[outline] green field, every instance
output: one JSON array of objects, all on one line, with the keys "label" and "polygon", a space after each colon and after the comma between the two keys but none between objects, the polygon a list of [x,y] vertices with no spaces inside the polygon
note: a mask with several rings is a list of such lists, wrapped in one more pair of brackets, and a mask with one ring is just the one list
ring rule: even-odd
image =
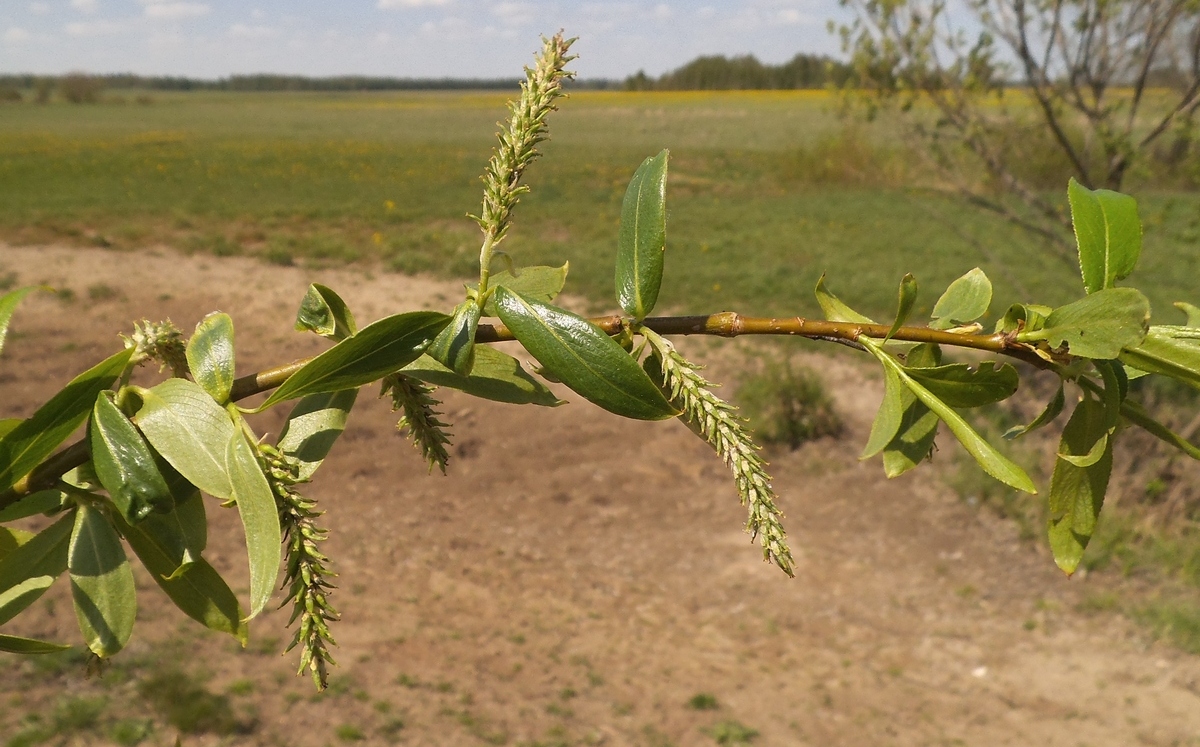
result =
[{"label": "green field", "polygon": [[[1027,235],[955,200],[901,187],[908,157],[894,140],[887,121],[844,135],[832,98],[822,92],[579,93],[568,99],[551,123],[552,139],[528,178],[533,190],[524,200],[506,249],[520,264],[572,262],[571,289],[605,304],[611,296],[611,270],[620,202],[628,177],[645,156],[671,148],[669,256],[662,306],[683,313],[735,308],[747,313],[812,313],[814,281],[827,270],[833,289],[868,312],[887,315],[900,276],[912,270],[925,288],[920,301],[927,309],[948,281],[979,264],[998,286],[993,316],[1011,301],[1061,302],[1078,294],[1078,274]],[[220,254],[253,253],[277,263],[377,262],[387,269],[467,277],[474,272],[480,235],[465,213],[479,210],[479,173],[492,147],[496,121],[504,116],[505,93],[380,93],[376,94],[198,93],[156,95],[153,104],[8,105],[0,111],[0,238],[16,243],[65,242],[128,248],[160,244]],[[1138,276],[1165,320],[1170,300],[1198,300],[1195,279],[1200,268],[1200,200],[1193,194],[1135,190],[1143,205],[1147,250]]]}]

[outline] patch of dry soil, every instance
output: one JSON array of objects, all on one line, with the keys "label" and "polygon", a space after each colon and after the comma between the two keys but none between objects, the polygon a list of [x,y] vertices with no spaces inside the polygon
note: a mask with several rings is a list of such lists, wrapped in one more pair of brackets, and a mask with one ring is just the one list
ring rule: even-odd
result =
[{"label": "patch of dry soil", "polygon": [[[386,404],[363,396],[350,428],[308,492],[328,511],[328,552],[340,573],[337,687],[316,698],[307,679],[293,677],[293,656],[279,657],[287,614],[278,611],[254,622],[249,654],[216,635],[199,635],[142,574],[136,651],[186,630],[193,649],[184,665],[208,670],[216,691],[241,680],[260,721],[249,736],[189,738],[186,744],[334,744],[338,725],[355,725],[369,744],[384,744],[385,702],[406,724],[390,738],[414,745],[529,744],[714,745],[707,728],[731,719],[759,731],[759,745],[1181,745],[1200,741],[1200,660],[1148,641],[1119,617],[1075,612],[1095,579],[1069,581],[1011,526],[965,506],[926,474],[887,483],[878,464],[856,461],[877,399],[855,394],[872,380],[850,363],[823,357],[821,367],[851,425],[846,442],[819,442],[776,458],[772,467],[799,563],[794,581],[764,563],[741,529],[744,515],[722,464],[680,424],[623,422],[563,391],[570,406],[554,409],[508,407],[446,393],[444,410],[456,436],[450,474],[429,476],[414,450],[398,436]],[[405,309],[452,306],[458,284],[389,274],[270,267],[242,258],[187,257],[167,250],[133,253],[46,247],[0,247],[0,270],[76,292],[73,303],[38,293],[19,311],[0,368],[0,417],[24,416],[74,374],[110,352],[134,319],[170,317],[185,330],[216,308],[234,315],[241,372],[318,352],[326,342],[291,331],[295,308],[308,282],[321,281],[340,291],[362,321]],[[77,641],[74,616],[61,583],[35,611],[5,631]],[[209,560],[245,588],[239,520],[212,502]],[[0,731],[12,728],[23,711],[54,702],[50,685],[16,688],[8,675]],[[687,700],[701,691],[716,696],[717,710],[689,710]],[[283,412],[260,419],[260,428],[277,434]],[[23,667],[5,654],[0,670]]]}]

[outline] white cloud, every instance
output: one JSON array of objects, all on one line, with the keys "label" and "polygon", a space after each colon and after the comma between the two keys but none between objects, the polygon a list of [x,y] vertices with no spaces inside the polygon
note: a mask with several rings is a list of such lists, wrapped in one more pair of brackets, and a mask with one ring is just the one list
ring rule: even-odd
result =
[{"label": "white cloud", "polygon": [[78,37],[87,37],[104,36],[122,33],[126,30],[126,25],[118,22],[100,20],[93,22],[76,22],[67,24],[64,29],[68,35]]},{"label": "white cloud", "polygon": [[534,7],[528,3],[520,2],[501,2],[492,6],[491,13],[496,16],[506,25],[526,25],[535,19]]},{"label": "white cloud", "polygon": [[241,39],[261,39],[272,38],[278,35],[278,30],[264,25],[252,25],[237,23],[230,26],[228,33],[230,37]]},{"label": "white cloud", "polygon": [[251,13],[251,18],[258,20],[264,19],[266,15],[265,12],[260,9],[254,9]]},{"label": "white cloud", "polygon": [[716,9],[711,6],[706,6],[701,8],[697,11],[697,15],[702,19],[712,19],[716,14]]},{"label": "white cloud", "polygon": [[48,13],[51,9],[48,3],[38,1],[40,2],[30,2],[28,8],[29,12],[36,15],[42,15]]},{"label": "white cloud", "polygon": [[76,10],[86,13],[91,13],[99,9],[99,4],[98,0],[70,0],[70,6]]},{"label": "white cloud", "polygon": [[795,25],[805,23],[809,23],[813,21],[811,17],[797,9],[790,8],[781,10],[778,12],[778,20],[782,23],[788,25]]},{"label": "white cloud", "polygon": [[660,20],[665,20],[669,18],[673,15],[671,8],[666,3],[659,3],[653,10],[654,17]]},{"label": "white cloud", "polygon": [[377,0],[377,7],[384,10],[403,9],[426,7],[433,7],[449,5],[453,0]]},{"label": "white cloud", "polygon": [[27,41],[32,38],[32,34],[27,30],[17,27],[10,27],[3,34],[3,41],[7,44],[20,44]]},{"label": "white cloud", "polygon": [[211,10],[210,6],[204,3],[182,2],[152,2],[145,5],[144,15],[149,18],[161,20],[174,20],[199,17],[207,15]]}]

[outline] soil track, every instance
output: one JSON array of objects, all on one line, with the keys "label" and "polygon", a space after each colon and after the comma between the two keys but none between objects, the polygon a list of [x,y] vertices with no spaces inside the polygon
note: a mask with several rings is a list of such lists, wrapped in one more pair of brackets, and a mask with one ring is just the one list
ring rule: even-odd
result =
[{"label": "soil track", "polygon": [[[328,552],[340,574],[337,685],[314,699],[309,681],[292,677],[294,656],[278,658],[287,618],[281,611],[254,622],[249,654],[219,636],[197,634],[142,573],[138,630],[131,656],[182,635],[196,647],[183,664],[208,670],[215,691],[243,681],[240,698],[257,712],[258,727],[247,736],[192,736],[185,744],[334,744],[337,726],[354,725],[368,744],[384,744],[385,704],[406,723],[390,738],[414,745],[506,744],[712,745],[714,725],[732,720],[758,731],[759,745],[1200,745],[1200,661],[1144,637],[1120,617],[1075,612],[1099,581],[1064,578],[1034,545],[1019,542],[1014,527],[968,507],[926,474],[888,483],[877,463],[856,461],[878,396],[855,394],[866,374],[838,357],[818,359],[851,429],[846,442],[820,442],[776,458],[772,467],[798,562],[794,581],[764,563],[740,529],[745,516],[722,464],[681,425],[623,422],[564,392],[571,405],[554,410],[496,405],[447,393],[444,410],[456,436],[449,477],[428,476],[415,451],[398,437],[388,407],[364,395],[346,434],[308,491],[328,512]],[[38,293],[19,310],[0,368],[0,417],[24,416],[74,374],[112,350],[133,319],[171,317],[185,331],[215,308],[231,313],[237,326],[240,372],[314,353],[326,343],[291,331],[294,310],[308,281],[325,282],[343,294],[361,321],[420,306],[449,307],[456,284],[404,276],[270,267],[245,259],[0,245],[0,273],[75,291],[74,302]],[[39,684],[28,665],[4,658],[2,734],[24,713],[53,702],[55,683]],[[61,582],[36,612],[7,626],[5,631],[75,641],[74,617]],[[210,561],[245,587],[238,518],[211,503]],[[697,692],[714,695],[715,711],[685,706]],[[281,413],[260,419],[259,428],[278,433]],[[87,688],[79,673],[66,686]],[[150,742],[175,739],[163,729]]]}]

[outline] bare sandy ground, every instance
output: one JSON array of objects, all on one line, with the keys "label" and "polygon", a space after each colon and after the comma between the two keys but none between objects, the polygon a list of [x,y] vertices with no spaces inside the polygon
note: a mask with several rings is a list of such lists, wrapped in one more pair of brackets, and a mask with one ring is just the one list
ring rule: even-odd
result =
[{"label": "bare sandy ground", "polygon": [[[282,611],[254,622],[248,654],[227,638],[198,634],[142,573],[139,618],[132,655],[173,636],[191,641],[182,665],[207,671],[217,692],[235,682],[259,722],[249,735],[188,737],[184,744],[336,744],[338,726],[355,725],[366,744],[387,744],[382,725],[399,714],[406,725],[389,739],[416,745],[541,744],[712,745],[712,726],[731,719],[759,731],[758,745],[1200,745],[1200,660],[1148,639],[1122,618],[1075,611],[1105,579],[1065,579],[1035,544],[1019,542],[1015,528],[964,505],[927,473],[886,482],[877,463],[856,461],[877,400],[859,393],[870,375],[840,358],[821,358],[821,366],[851,427],[846,442],[821,441],[775,459],[772,469],[799,562],[794,581],[764,563],[740,529],[745,516],[721,463],[680,424],[623,422],[563,391],[570,405],[556,409],[506,407],[446,392],[444,409],[456,435],[449,477],[429,476],[413,449],[399,438],[386,404],[365,393],[345,436],[308,491],[328,511],[329,553],[341,575],[338,667],[332,692],[313,698],[309,681],[293,677],[293,657],[276,655],[290,637]],[[76,291],[75,301],[37,294],[19,311],[0,366],[0,417],[24,416],[78,371],[113,350],[133,319],[170,317],[186,331],[211,310],[229,311],[236,322],[240,372],[318,352],[325,341],[291,331],[295,308],[308,282],[323,281],[344,295],[361,322],[413,307],[449,308],[460,289],[452,283],[387,274],[271,267],[247,259],[0,245],[0,272]],[[58,686],[85,693],[83,674],[40,684],[28,665],[2,654],[0,733],[12,733],[23,713],[53,704]],[[214,528],[207,557],[245,591],[239,520],[214,502],[208,506]],[[61,583],[34,612],[5,631],[76,641],[74,616]],[[690,710],[686,701],[699,692],[716,696],[717,710]],[[259,428],[278,433],[281,412],[259,420]],[[148,743],[173,743],[174,733],[163,728]],[[684,349],[703,353],[711,343],[690,341]]]}]

